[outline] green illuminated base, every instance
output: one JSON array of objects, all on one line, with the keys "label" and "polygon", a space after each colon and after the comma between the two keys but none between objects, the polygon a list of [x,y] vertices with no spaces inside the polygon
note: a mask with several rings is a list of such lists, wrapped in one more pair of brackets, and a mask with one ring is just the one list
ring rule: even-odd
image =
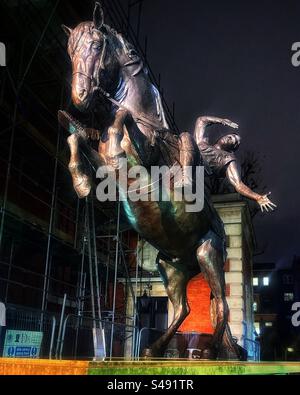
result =
[{"label": "green illuminated base", "polygon": [[93,362],[89,364],[88,375],[259,375],[282,374],[300,374],[300,362],[260,362],[256,363],[250,362],[227,362],[189,361],[185,360],[175,361],[157,361],[107,361],[99,363]]},{"label": "green illuminated base", "polygon": [[137,361],[115,360],[99,362],[37,359],[0,358],[0,375],[111,375],[205,375],[267,375],[300,374],[300,362],[262,362],[258,363],[248,362],[234,362],[187,360],[145,360]]}]

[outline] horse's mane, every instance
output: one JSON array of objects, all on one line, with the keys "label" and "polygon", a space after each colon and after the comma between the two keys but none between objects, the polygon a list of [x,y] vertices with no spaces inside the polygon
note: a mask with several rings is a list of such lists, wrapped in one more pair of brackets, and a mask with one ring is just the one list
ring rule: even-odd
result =
[{"label": "horse's mane", "polygon": [[[68,44],[70,52],[73,53],[76,51],[79,42],[83,34],[86,32],[92,33],[94,26],[93,21],[87,21],[85,22],[81,22],[73,31]],[[127,54],[134,49],[134,46],[125,39],[123,35],[107,24],[103,24],[101,28],[101,32],[108,37],[110,35],[118,41],[123,49]]]}]

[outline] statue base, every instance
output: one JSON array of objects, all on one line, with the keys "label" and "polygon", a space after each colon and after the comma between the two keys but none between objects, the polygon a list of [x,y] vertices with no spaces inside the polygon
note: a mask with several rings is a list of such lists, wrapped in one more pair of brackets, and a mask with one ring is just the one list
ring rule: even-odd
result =
[{"label": "statue base", "polygon": [[117,360],[100,362],[80,361],[56,360],[26,359],[8,358],[0,358],[0,374],[3,375],[100,375],[153,375],[254,375],[286,374],[300,374],[300,362],[293,362],[280,361],[272,362],[243,362],[205,361],[177,360],[172,361],[168,360],[154,360],[148,363],[145,361]]},{"label": "statue base", "polygon": [[[141,357],[147,359],[157,358],[174,359],[184,358],[188,360],[206,360],[213,361],[217,360],[230,361],[247,361],[247,351],[236,343],[237,353],[223,346],[221,346],[218,352],[212,347],[212,334],[188,333],[181,332],[183,333],[177,333],[172,339],[164,352],[155,351],[148,347],[144,347]],[[238,352],[239,358],[237,355]]]}]

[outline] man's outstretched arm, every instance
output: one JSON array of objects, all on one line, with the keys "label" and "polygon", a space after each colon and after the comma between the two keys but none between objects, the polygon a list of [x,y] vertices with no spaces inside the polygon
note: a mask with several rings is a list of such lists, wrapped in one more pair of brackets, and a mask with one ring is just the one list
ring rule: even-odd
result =
[{"label": "man's outstretched arm", "polygon": [[264,210],[268,212],[269,210],[273,211],[276,206],[275,204],[271,202],[269,198],[268,199],[269,194],[263,195],[258,194],[254,192],[242,182],[239,172],[236,165],[235,160],[229,164],[227,168],[226,173],[227,178],[236,191],[237,192],[246,197],[257,202],[260,206],[262,213]]},{"label": "man's outstretched arm", "polygon": [[218,117],[208,116],[202,116],[197,119],[194,131],[194,137],[196,141],[197,145],[201,144],[202,142],[207,141],[207,137],[205,137],[205,135],[206,127],[211,125],[214,124],[223,124],[223,125],[231,127],[235,129],[238,129],[238,125],[235,123],[227,119],[223,119]]}]

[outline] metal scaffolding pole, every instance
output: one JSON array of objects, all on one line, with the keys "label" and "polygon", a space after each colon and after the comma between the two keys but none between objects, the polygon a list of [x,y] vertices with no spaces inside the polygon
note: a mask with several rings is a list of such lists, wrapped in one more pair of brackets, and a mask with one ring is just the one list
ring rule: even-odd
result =
[{"label": "metal scaffolding pole", "polygon": [[[12,167],[13,151],[15,139],[15,135],[17,122],[18,103],[19,99],[20,90],[22,86],[20,83],[18,87],[15,91],[15,85],[13,80],[11,80],[11,85],[16,95],[13,116],[10,141],[9,150],[7,169],[5,183],[3,201],[1,210],[2,212],[0,228],[0,251],[1,253],[3,237],[6,211],[8,195],[9,183],[11,175]],[[24,49],[25,43],[23,40],[18,74],[18,78],[20,78],[23,63]]]},{"label": "metal scaffolding pole", "polygon": [[75,226],[74,243],[73,245],[75,250],[77,247],[78,228],[79,216],[80,201],[78,197],[77,199],[76,214]]},{"label": "metal scaffolding pole", "polygon": [[102,330],[101,321],[101,298],[99,282],[98,260],[97,247],[97,243],[95,231],[95,224],[94,207],[94,203],[93,196],[91,196],[91,220],[92,224],[91,225],[93,230],[92,235],[92,239],[94,250],[94,258],[95,276],[96,292],[97,302],[99,323],[100,330]]},{"label": "metal scaffolding pole", "polygon": [[84,220],[83,237],[83,241],[81,255],[82,253],[81,262],[80,272],[79,283],[79,298],[78,315],[82,315],[83,305],[83,295],[85,290],[83,286],[84,284],[84,279],[85,275],[84,271],[85,255],[87,239],[87,233],[86,235],[87,225],[87,217],[85,213]]},{"label": "metal scaffolding pole", "polygon": [[[59,162],[59,154],[61,133],[61,129],[62,128],[58,127],[57,139],[55,156],[54,169],[53,181],[51,199],[50,220],[49,222],[47,244],[46,257],[44,276],[45,274],[44,280],[42,302],[41,309],[43,313],[46,309],[47,305],[47,300],[49,289],[50,278],[52,258],[52,254],[50,250],[51,248],[52,234],[54,229],[54,225],[56,208],[57,188],[57,178]],[[61,105],[63,101],[64,90],[64,86],[62,86],[60,100]],[[53,17],[51,16],[49,20]],[[58,1],[56,6],[58,5]]]},{"label": "metal scaffolding pole", "polygon": [[116,242],[115,260],[114,275],[114,288],[113,299],[112,320],[111,330],[110,349],[110,358],[112,358],[113,347],[114,327],[115,316],[116,300],[117,277],[118,264],[119,260],[119,242],[120,222],[120,211],[121,205],[120,201],[118,201],[117,212],[117,221]]},{"label": "metal scaffolding pole", "polygon": [[132,345],[132,355],[137,358],[136,351],[137,334],[138,335],[136,328],[137,323],[137,307],[138,279],[138,269],[139,263],[138,265],[139,253],[139,249],[138,251],[139,243],[139,234],[137,240],[136,257],[136,261],[135,280],[135,297],[133,307],[133,323],[134,329]]},{"label": "metal scaffolding pole", "polygon": [[35,57],[48,29],[54,15],[59,4],[60,0],[57,0],[57,1],[54,6],[46,24],[38,41],[35,48],[33,53],[31,57],[24,73],[22,79],[20,83],[19,89],[21,89],[27,75],[30,69]]},{"label": "metal scaffolding pole", "polygon": [[84,272],[85,255],[86,241],[86,236],[85,232],[86,226],[86,215],[84,218],[84,223],[83,242],[81,254],[82,254],[81,261],[80,271],[79,275],[79,279],[78,284],[79,282],[78,291],[78,300],[77,317],[78,315],[76,328],[75,343],[74,356],[78,355],[77,354],[78,340],[80,323],[82,320],[82,314],[84,305],[85,287],[86,274]]},{"label": "metal scaffolding pole", "polygon": [[[90,218],[88,196],[86,199],[86,226],[87,224],[86,232],[87,236],[88,254],[89,268],[90,280],[90,284],[91,304],[92,311],[93,325],[94,329],[96,329],[96,325],[95,323],[96,317],[95,304],[94,285],[93,278],[92,257],[92,250],[90,234]],[[96,350],[96,345],[94,342],[94,344]]]},{"label": "metal scaffolding pole", "polygon": [[64,317],[65,310],[67,298],[67,294],[65,292],[62,304],[62,306],[60,320],[58,334],[56,347],[56,351],[55,355],[58,359],[60,346],[63,340],[61,334],[62,336],[62,333]]},{"label": "metal scaffolding pole", "polygon": [[53,231],[54,215],[55,211],[56,191],[57,176],[58,168],[58,157],[60,142],[60,128],[57,137],[56,153],[54,167],[53,185],[52,190],[51,207],[50,214],[50,218],[48,230],[47,246],[46,255],[44,275],[43,293],[42,298],[41,310],[43,311],[46,309],[47,301],[47,296],[49,284],[50,268],[50,257],[51,253],[50,252],[52,235]]},{"label": "metal scaffolding pole", "polygon": [[10,283],[11,274],[12,264],[14,252],[14,239],[12,239],[11,246],[9,261],[8,273],[7,277],[7,281],[5,295],[5,303],[7,303],[8,297],[9,281]]},{"label": "metal scaffolding pole", "polygon": [[[2,214],[0,228],[0,251],[2,246],[4,227],[6,207],[7,205],[8,190],[9,182],[11,174],[13,149],[16,127],[16,121],[18,109],[18,102],[20,93],[27,75],[42,41],[45,35],[49,25],[53,17],[60,0],[58,0],[55,5],[45,26],[35,48],[31,57],[27,65],[24,73],[18,85],[16,91],[13,83],[12,85],[13,89],[16,95],[16,99],[13,117],[13,124],[11,138],[10,143],[8,164],[6,178],[2,208]],[[46,257],[46,264],[45,273],[48,273],[49,259],[49,250],[50,244],[48,236],[47,252]],[[47,283],[47,276],[44,279],[44,286],[42,302],[42,310],[44,310],[45,304],[45,291]],[[21,70],[23,62],[24,46],[24,41],[23,41],[19,71],[19,75],[21,74]],[[57,152],[56,154],[56,168],[57,166]],[[51,206],[51,211],[52,209],[53,203]],[[53,217],[52,220],[53,223]],[[52,222],[51,225],[52,228]]]},{"label": "metal scaffolding pole", "polygon": [[104,305],[107,306],[108,296],[108,291],[109,275],[110,257],[111,238],[111,220],[109,223],[109,228],[108,233],[109,231],[108,240],[108,251],[106,265],[106,271],[105,288],[105,294]]},{"label": "metal scaffolding pole", "polygon": [[121,255],[123,262],[123,263],[125,270],[126,278],[128,279],[129,283],[129,287],[132,299],[135,300],[135,295],[132,284],[131,279],[131,277],[127,266],[126,261],[124,250],[121,242],[120,244]]},{"label": "metal scaffolding pole", "polygon": [[[96,248],[97,250],[96,240],[93,207],[93,197],[86,198],[86,207],[87,229],[87,236],[88,250],[89,262],[90,284],[90,291],[92,312],[93,324],[93,339],[95,354],[95,359],[99,357],[102,358],[106,356],[105,341],[104,331],[103,330],[101,320],[100,292],[99,282],[97,254]],[[95,301],[95,287],[96,289],[96,304]],[[89,198],[91,202],[89,204]]]}]

